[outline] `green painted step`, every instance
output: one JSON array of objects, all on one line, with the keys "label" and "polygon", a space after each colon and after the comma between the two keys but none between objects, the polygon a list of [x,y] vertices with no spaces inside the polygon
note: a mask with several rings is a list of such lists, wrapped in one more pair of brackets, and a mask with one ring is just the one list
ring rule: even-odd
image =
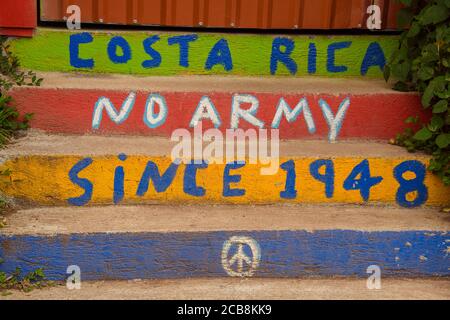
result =
[{"label": "green painted step", "polygon": [[23,67],[43,71],[76,71],[102,73],[115,73],[145,75],[180,75],[197,74],[213,75],[221,74],[256,76],[301,76],[312,75],[334,77],[358,76],[374,78],[382,78],[382,67],[397,45],[398,36],[375,35],[357,36],[352,35],[330,36],[203,33],[184,33],[128,31],[103,31],[83,30],[75,32],[61,29],[53,29],[39,28],[32,39],[12,39],[12,50],[19,57]]}]

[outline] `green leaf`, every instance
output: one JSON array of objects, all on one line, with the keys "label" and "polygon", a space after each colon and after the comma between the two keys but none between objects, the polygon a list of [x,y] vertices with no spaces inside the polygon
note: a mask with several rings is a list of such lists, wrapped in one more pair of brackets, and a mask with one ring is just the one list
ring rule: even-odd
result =
[{"label": "green leaf", "polygon": [[422,62],[425,63],[438,61],[440,57],[439,55],[439,51],[437,46],[435,43],[431,43],[426,45],[422,48],[422,56],[420,57]]},{"label": "green leaf", "polygon": [[439,148],[443,149],[450,145],[450,134],[445,133],[441,133],[443,134],[438,135],[435,141]]},{"label": "green leaf", "polygon": [[412,0],[400,0],[401,3],[406,6],[410,7],[412,3]]},{"label": "green leaf", "polygon": [[422,105],[426,108],[430,106],[431,100],[433,98],[434,94],[434,86],[432,82],[427,86],[427,87],[424,92],[421,99]]},{"label": "green leaf", "polygon": [[25,121],[29,121],[33,119],[34,115],[33,113],[28,113],[23,116],[23,117]]},{"label": "green leaf", "polygon": [[410,123],[415,124],[418,122],[418,116],[409,116],[405,121],[405,123],[410,124]]},{"label": "green leaf", "polygon": [[424,91],[423,95],[422,96],[422,103],[425,108],[429,107],[432,99],[435,95],[446,90],[446,80],[445,76],[438,76],[431,80],[430,82]]},{"label": "green leaf", "polygon": [[446,6],[437,4],[438,5],[433,5],[425,9],[421,18],[420,22],[424,25],[432,24],[436,24],[441,22],[445,20],[449,17],[449,11],[447,7]]},{"label": "green leaf", "polygon": [[413,14],[411,10],[407,8],[403,8],[399,10],[397,14],[397,24],[399,28],[403,28],[409,25],[413,17]]},{"label": "green leaf", "polygon": [[407,34],[408,39],[409,38],[412,38],[416,36],[420,33],[421,29],[419,23],[415,22],[413,22]]},{"label": "green leaf", "polygon": [[440,76],[436,77],[429,83],[433,85],[435,92],[440,92],[446,90],[446,82],[449,81],[450,81],[450,78],[448,79],[447,80],[445,76]]},{"label": "green leaf", "polygon": [[433,107],[433,113],[441,113],[447,111],[448,107],[448,101],[444,100],[439,100]]},{"label": "green leaf", "polygon": [[399,81],[395,83],[393,89],[397,91],[406,92],[410,91],[408,86],[405,82]]},{"label": "green leaf", "polygon": [[393,65],[391,69],[392,74],[400,80],[402,81],[406,81],[408,74],[410,70],[410,66],[409,62],[404,62],[402,63]]},{"label": "green leaf", "polygon": [[420,68],[417,74],[418,74],[419,79],[423,80],[427,80],[432,78],[434,74],[434,70],[433,68],[428,66],[423,66],[425,67]]},{"label": "green leaf", "polygon": [[415,140],[421,141],[425,141],[431,138],[432,136],[432,132],[426,127],[424,127],[421,129],[417,132],[415,134],[413,137]]},{"label": "green leaf", "polygon": [[428,126],[428,129],[433,132],[435,132],[443,127],[444,123],[444,119],[438,115],[433,115],[433,116]]}]

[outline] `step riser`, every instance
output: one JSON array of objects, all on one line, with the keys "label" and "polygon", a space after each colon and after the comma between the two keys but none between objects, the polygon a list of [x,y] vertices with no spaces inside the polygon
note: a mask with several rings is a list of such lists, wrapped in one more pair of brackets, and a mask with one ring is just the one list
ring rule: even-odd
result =
[{"label": "step riser", "polygon": [[[0,236],[1,244],[0,254],[6,261],[0,265],[0,271],[11,272],[19,266],[25,274],[43,266],[47,278],[54,280],[64,280],[67,276],[66,271],[68,266],[75,265],[81,267],[81,280],[113,279],[211,277],[238,276],[269,277],[338,276],[368,277],[366,270],[371,265],[377,265],[381,270],[381,277],[407,277],[450,276],[448,255],[450,236],[445,232],[410,231],[398,232],[365,232],[345,230],[324,230],[315,232],[297,231],[256,231],[179,233],[143,233],[81,234],[46,236]],[[239,271],[237,262],[230,264],[230,260],[237,252],[241,244],[243,254],[249,259]]]},{"label": "step riser", "polygon": [[[170,203],[174,202],[263,204],[268,203],[365,203],[361,192],[353,182],[344,183],[351,174],[357,174],[356,166],[361,169],[370,170],[371,177],[380,177],[370,190],[368,203],[378,203],[395,204],[405,207],[416,207],[424,205],[444,205],[449,203],[449,188],[444,186],[439,178],[426,171],[427,158],[370,158],[348,157],[327,157],[323,159],[310,157],[299,158],[293,157],[281,157],[278,162],[285,167],[273,175],[263,175],[260,170],[268,165],[246,163],[241,167],[211,163],[205,168],[194,169],[194,165],[176,164],[169,157],[129,156],[123,161],[116,156],[108,155],[88,157],[76,156],[54,156],[37,155],[12,157],[0,166],[0,170],[11,170],[11,176],[1,176],[2,189],[4,194],[40,204],[53,205],[80,205],[126,203]],[[159,182],[152,180],[146,185],[152,173],[164,176]],[[119,172],[118,167],[122,167],[124,179]]]},{"label": "step riser", "polygon": [[[203,97],[208,97],[215,108],[220,122],[217,127],[223,131],[232,127],[231,116],[234,92],[215,93],[205,92],[157,92],[165,99],[167,116],[155,126],[149,126],[145,113],[148,95],[156,93],[151,91],[137,93],[133,106],[125,120],[120,123],[113,122],[105,109],[101,121],[93,123],[94,111],[100,98],[105,97],[109,99],[116,110],[120,110],[131,91],[119,90],[108,90],[17,88],[12,93],[21,113],[35,113],[31,126],[52,133],[82,134],[86,133],[105,134],[129,134],[170,136],[176,128],[190,128],[192,120],[198,112],[198,106]],[[410,116],[421,115],[422,119],[427,118],[421,107],[419,96],[411,94],[343,94],[339,95],[321,94],[292,94],[247,92],[244,87],[242,94],[252,94],[260,104],[254,116],[263,122],[264,128],[279,128],[281,139],[318,138],[338,140],[344,138],[357,138],[390,139],[411,125],[404,124],[404,120]],[[284,113],[280,117],[276,116],[281,98],[285,100],[292,110],[305,98],[314,126],[310,128],[305,120],[305,108],[288,122]],[[333,121],[338,111],[346,109],[344,117],[340,118],[336,138],[330,138],[331,130],[327,120]],[[257,127],[241,118],[237,126],[244,129]],[[202,122],[204,129],[214,127],[213,121],[207,119]],[[150,117],[156,118],[160,112],[157,104],[156,109]],[[324,113],[327,107],[331,109],[333,119]],[[349,103],[347,107],[342,106],[345,101]],[[248,105],[244,104],[242,109],[248,109]]]},{"label": "step riser", "polygon": [[[159,33],[160,40],[152,44],[147,43],[145,50],[143,40],[158,34],[154,33],[110,31],[105,32],[75,33],[61,30],[55,31],[40,29],[32,39],[21,39],[13,41],[12,46],[13,52],[19,57],[23,67],[43,71],[89,71],[101,73],[116,73],[154,75],[221,74],[248,75],[252,76],[271,75],[294,75],[349,76],[382,77],[382,66],[397,45],[398,36],[294,36],[214,34],[206,33],[193,35],[197,40],[185,44],[189,49],[183,49],[180,57],[180,44],[169,45],[169,38],[181,34]],[[128,54],[123,55],[123,60],[113,57],[114,62],[107,53],[111,38],[120,36]],[[122,55],[122,48],[118,47],[118,55]],[[279,51],[288,53],[278,55]],[[144,68],[143,62],[148,63]]]}]

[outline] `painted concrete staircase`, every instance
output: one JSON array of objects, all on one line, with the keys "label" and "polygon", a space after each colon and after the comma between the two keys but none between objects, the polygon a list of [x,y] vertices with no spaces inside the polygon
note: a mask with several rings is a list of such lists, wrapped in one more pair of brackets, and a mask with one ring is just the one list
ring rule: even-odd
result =
[{"label": "painted concrete staircase", "polygon": [[[88,283],[87,298],[117,297],[117,292],[125,292],[122,298],[132,297],[134,285],[147,293],[142,298],[175,297],[190,298],[189,291],[171,292],[170,279],[177,279],[177,284],[202,288],[204,293],[196,298],[230,298],[243,287],[262,298],[364,298],[448,298],[450,266],[449,253],[450,219],[438,208],[450,204],[450,190],[424,169],[430,158],[388,144],[387,140],[405,127],[403,120],[410,115],[422,112],[417,95],[394,92],[381,80],[356,78],[243,77],[259,69],[251,65],[248,69],[237,61],[231,76],[139,77],[140,69],[133,63],[128,69],[99,60],[89,74],[73,74],[68,59],[66,32],[43,30],[32,40],[15,41],[13,46],[25,66],[38,70],[66,72],[41,72],[45,79],[41,88],[15,88],[14,96],[22,112],[35,112],[32,128],[28,135],[0,152],[2,159],[0,170],[10,169],[11,173],[0,181],[2,194],[13,199],[19,209],[8,216],[8,225],[0,234],[1,271],[11,272],[18,266],[26,273],[42,266],[49,280],[63,280],[68,277],[67,268],[74,265],[80,267],[82,280],[109,280],[156,279],[163,282],[145,284],[162,291],[158,297],[142,289],[142,284],[115,282],[105,292]],[[200,102],[207,96],[219,116],[216,125],[221,132],[233,124],[233,103],[245,95],[258,101],[258,110],[253,115],[267,127],[280,127],[280,169],[275,175],[260,175],[261,164],[209,164],[204,167],[174,163],[169,156],[174,143],[168,139],[173,129],[188,128]],[[134,102],[128,115],[114,123],[104,109],[100,118],[95,116],[94,109],[100,97],[107,97],[118,111],[127,99]],[[379,266],[383,283],[391,290],[377,296],[365,288],[368,266]],[[156,92],[167,104],[167,115],[156,124],[150,120],[162,109],[145,109],[147,98]],[[249,38],[263,51],[269,36],[233,36],[228,42],[244,50]],[[306,101],[297,117],[276,119],[281,98],[293,109],[301,101]],[[358,48],[373,47],[372,42],[379,41],[387,52],[393,39],[351,38]],[[311,294],[289,291],[284,278],[309,278],[294,283]],[[30,48],[42,48],[46,44],[52,48],[45,59],[54,61],[53,68],[44,59],[41,53],[26,54]],[[110,35],[98,33],[91,54],[101,55],[100,49]],[[364,57],[355,53],[347,62],[349,76]],[[57,287],[53,293],[43,292],[44,297],[78,297]],[[179,68],[169,69],[162,65],[160,74],[180,74]],[[227,280],[222,277],[254,277],[253,282]],[[193,73],[207,73],[198,71],[197,55],[191,53]],[[242,116],[238,125],[245,129],[254,127]],[[410,296],[410,289],[419,286],[424,295]],[[379,77],[379,69],[372,66],[367,74]],[[206,42],[219,39],[218,35],[205,35]],[[324,39],[317,39],[317,48],[324,48]],[[123,33],[124,37],[136,38],[143,35]],[[213,127],[210,120],[203,120],[206,129]],[[321,290],[311,292],[312,280]],[[342,282],[333,282],[329,277],[343,277]],[[216,297],[220,285],[227,287]],[[263,295],[270,287],[274,295]],[[117,75],[125,71],[134,75]]]}]

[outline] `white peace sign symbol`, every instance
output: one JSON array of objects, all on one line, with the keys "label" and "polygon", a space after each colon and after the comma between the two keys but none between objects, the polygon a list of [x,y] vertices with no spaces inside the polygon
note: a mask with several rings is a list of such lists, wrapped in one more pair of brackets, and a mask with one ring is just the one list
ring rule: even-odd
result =
[{"label": "white peace sign symbol", "polygon": [[[236,277],[251,277],[256,269],[258,268],[260,260],[260,248],[257,242],[253,239],[249,237],[243,236],[234,236],[229,239],[225,241],[223,246],[222,253],[222,264],[224,269],[228,275]],[[228,255],[231,248],[237,244],[237,249],[235,254],[228,260]],[[251,257],[247,256],[244,251],[244,245],[248,246],[252,253]],[[244,272],[244,263],[249,267]],[[237,265],[236,270],[233,270],[233,265]]]}]

